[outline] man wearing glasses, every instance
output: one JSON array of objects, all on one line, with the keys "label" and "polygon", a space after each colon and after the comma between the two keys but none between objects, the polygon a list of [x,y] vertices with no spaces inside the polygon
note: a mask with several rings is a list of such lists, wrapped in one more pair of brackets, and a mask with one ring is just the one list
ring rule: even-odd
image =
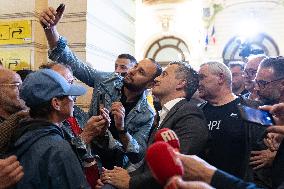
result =
[{"label": "man wearing glasses", "polygon": [[266,105],[272,105],[284,101],[284,57],[280,56],[279,57],[273,58],[267,58],[262,61],[259,68],[255,79],[256,85],[255,89],[258,95],[260,100]]},{"label": "man wearing glasses", "polygon": [[19,96],[19,87],[22,83],[20,76],[11,70],[5,69],[0,67],[0,126],[1,130],[0,135],[0,168],[1,166],[0,173],[1,177],[0,178],[0,188],[5,188],[10,186],[18,182],[24,175],[23,168],[19,163],[16,156],[10,156],[4,159],[2,155],[7,149],[9,139],[11,134],[15,127],[17,122],[26,114],[20,111],[26,109],[25,103]]},{"label": "man wearing glasses", "polygon": [[4,120],[12,114],[24,109],[25,109],[24,101],[20,99],[19,94],[19,88],[22,83],[20,76],[14,72],[6,69],[1,69],[0,72],[0,88],[1,86],[0,95],[0,119]]},{"label": "man wearing glasses", "polygon": [[255,90],[254,91],[255,84],[253,80],[255,79],[258,67],[260,63],[266,56],[264,55],[253,55],[249,57],[248,60],[247,64],[245,66],[244,73],[245,89],[249,92],[243,96],[251,100],[257,100],[258,97]]},{"label": "man wearing glasses", "polygon": [[[262,61],[257,72],[255,80],[256,84],[255,89],[260,99],[264,104],[269,105],[273,105],[279,103],[284,103],[284,57],[279,56],[274,58],[267,58]],[[271,175],[272,180],[273,188],[275,188],[280,184],[284,177],[284,164],[283,160],[284,158],[284,154],[282,151],[278,151],[273,162],[272,167],[272,177]]]},{"label": "man wearing glasses", "polygon": [[15,127],[18,121],[26,115],[28,114],[22,111],[26,109],[25,103],[19,96],[19,87],[21,86],[22,82],[22,81],[19,75],[12,71],[7,69],[0,69],[0,125],[1,129],[0,136],[0,152],[3,153],[7,150],[7,147],[9,143],[7,139],[10,138],[11,132]]}]

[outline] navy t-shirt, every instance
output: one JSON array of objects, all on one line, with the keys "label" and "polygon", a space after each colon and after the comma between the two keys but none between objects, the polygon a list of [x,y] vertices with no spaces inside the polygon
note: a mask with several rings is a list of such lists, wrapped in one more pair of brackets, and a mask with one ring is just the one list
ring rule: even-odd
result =
[{"label": "navy t-shirt", "polygon": [[236,105],[240,103],[240,98],[237,98],[229,103],[221,106],[213,106],[208,103],[203,107],[203,110],[207,121],[209,132],[209,139],[207,145],[207,149],[205,155],[206,161],[211,164],[215,166],[219,169],[223,170],[238,177],[243,178],[245,173],[243,168],[247,159],[245,155],[246,151],[245,132],[245,127],[241,119]]}]

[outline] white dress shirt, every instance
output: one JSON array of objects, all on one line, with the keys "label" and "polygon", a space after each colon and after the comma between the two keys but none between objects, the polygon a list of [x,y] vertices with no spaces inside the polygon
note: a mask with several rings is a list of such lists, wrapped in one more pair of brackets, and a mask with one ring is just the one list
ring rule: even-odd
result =
[{"label": "white dress shirt", "polygon": [[162,110],[159,111],[160,120],[159,121],[159,127],[160,125],[166,116],[173,106],[179,102],[180,101],[186,98],[177,98],[175,99],[174,99],[170,101],[169,101],[162,106]]}]

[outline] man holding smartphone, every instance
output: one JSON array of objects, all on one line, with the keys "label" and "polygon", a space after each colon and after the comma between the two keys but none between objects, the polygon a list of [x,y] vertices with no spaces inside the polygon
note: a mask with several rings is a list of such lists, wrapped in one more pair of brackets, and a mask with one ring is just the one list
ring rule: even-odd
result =
[{"label": "man holding smartphone", "polygon": [[159,75],[162,71],[160,65],[151,59],[145,59],[141,61],[131,69],[128,72],[124,78],[121,77],[114,73],[101,72],[94,69],[81,62],[69,48],[65,39],[57,33],[56,25],[62,16],[64,8],[60,9],[56,11],[52,8],[48,8],[41,13],[40,17],[40,21],[43,26],[47,26],[47,29],[44,30],[50,47],[49,58],[60,63],[69,65],[74,72],[74,76],[86,84],[94,88],[92,103],[89,112],[90,116],[98,114],[97,109],[97,95],[100,93],[105,93],[105,107],[110,110],[113,117],[110,128],[106,130],[105,136],[97,137],[92,142],[94,146],[94,150],[100,155],[104,166],[111,169],[115,165],[121,166],[131,171],[135,170],[141,165],[147,144],[148,137],[154,118],[154,111],[147,102],[146,95],[146,89],[153,87],[155,77]]},{"label": "man holding smartphone", "polygon": [[[266,105],[273,105],[284,102],[284,57],[280,56],[276,57],[272,57],[266,58],[260,63],[255,79],[256,85],[255,89],[261,101]],[[284,158],[283,149],[283,143],[281,149],[281,150],[277,152],[274,160],[272,166],[272,184],[273,188],[277,188],[283,180],[284,176],[284,166],[283,162]],[[275,114],[278,115],[280,114]]]}]

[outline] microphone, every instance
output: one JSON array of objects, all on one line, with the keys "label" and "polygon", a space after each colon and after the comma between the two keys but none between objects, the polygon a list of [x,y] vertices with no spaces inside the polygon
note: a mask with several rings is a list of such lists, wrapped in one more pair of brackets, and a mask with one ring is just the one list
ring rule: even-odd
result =
[{"label": "microphone", "polygon": [[172,130],[168,128],[164,128],[159,130],[158,130],[155,135],[154,138],[154,142],[161,141],[163,141],[167,143],[171,146],[178,151],[179,151],[180,147],[180,143],[178,138],[175,132]]},{"label": "microphone", "polygon": [[167,143],[166,142],[158,141],[153,144],[147,149],[146,156],[146,161],[150,169],[153,176],[161,185],[165,185],[167,183],[168,179],[174,176],[182,176],[184,172],[181,160],[177,157],[175,153],[175,149]]}]

